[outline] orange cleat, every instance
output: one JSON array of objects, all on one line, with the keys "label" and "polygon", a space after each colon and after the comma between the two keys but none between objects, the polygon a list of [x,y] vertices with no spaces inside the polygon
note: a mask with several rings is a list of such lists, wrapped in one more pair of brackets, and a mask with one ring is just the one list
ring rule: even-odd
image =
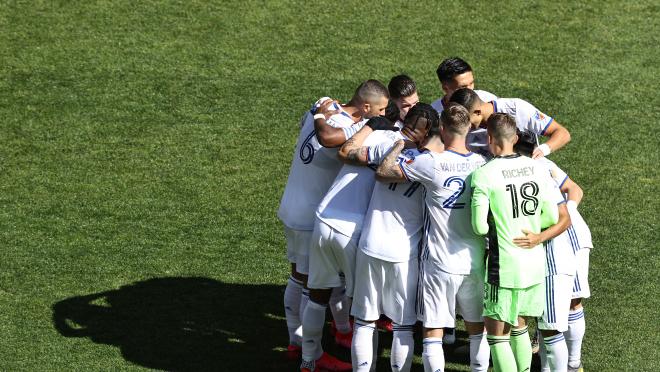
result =
[{"label": "orange cleat", "polygon": [[302,348],[299,346],[290,344],[287,348],[286,355],[287,359],[292,360],[296,360],[300,359],[302,351]]},{"label": "orange cleat", "polygon": [[318,370],[335,371],[351,371],[352,367],[351,363],[344,362],[329,354],[324,351],[321,357],[315,361],[315,372]]},{"label": "orange cleat", "polygon": [[350,349],[351,347],[353,334],[352,332],[342,333],[337,331],[335,334],[335,343],[340,346]]}]

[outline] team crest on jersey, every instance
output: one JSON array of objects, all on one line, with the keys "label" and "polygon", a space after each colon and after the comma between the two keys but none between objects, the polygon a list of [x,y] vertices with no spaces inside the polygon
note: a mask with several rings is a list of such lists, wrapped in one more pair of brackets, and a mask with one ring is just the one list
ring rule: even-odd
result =
[{"label": "team crest on jersey", "polygon": [[405,161],[406,164],[410,164],[414,162],[415,158],[415,153],[413,150],[407,149],[403,151],[402,150],[402,155],[406,158]]},{"label": "team crest on jersey", "polygon": [[545,120],[545,115],[539,111],[537,111],[535,117],[538,120]]}]

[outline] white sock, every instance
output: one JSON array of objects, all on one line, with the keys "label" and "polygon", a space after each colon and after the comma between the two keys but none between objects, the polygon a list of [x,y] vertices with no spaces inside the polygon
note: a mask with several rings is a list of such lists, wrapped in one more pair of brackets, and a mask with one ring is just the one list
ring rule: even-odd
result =
[{"label": "white sock", "polygon": [[[301,329],[302,327],[302,319],[304,315],[305,309],[309,301],[309,289],[303,287],[301,293],[301,298],[299,306],[299,314],[301,322]],[[302,333],[302,328],[301,331]]]},{"label": "white sock", "polygon": [[544,337],[544,341],[543,341],[545,358],[547,362],[548,369],[554,372],[566,372],[568,365],[568,351],[563,333],[559,333],[550,337]]},{"label": "white sock", "polygon": [[374,333],[372,348],[373,351],[372,356],[372,363],[370,372],[374,372],[376,371],[378,356],[379,335],[379,333],[377,329]]},{"label": "white sock", "polygon": [[564,335],[568,349],[569,356],[568,361],[569,366],[573,368],[578,368],[581,362],[581,348],[586,326],[585,321],[583,308],[569,311],[569,318],[568,331],[564,332]]},{"label": "white sock", "polygon": [[444,355],[442,345],[442,338],[436,338],[433,337],[429,338],[423,338],[423,351],[422,356],[424,367],[425,372],[431,372],[444,371],[445,363]]},{"label": "white sock", "polygon": [[351,299],[345,295],[345,287],[338,287],[333,289],[330,299],[329,304],[335,323],[338,332],[343,333],[351,332],[350,315]]},{"label": "white sock", "polygon": [[539,350],[538,354],[540,359],[541,372],[550,372],[550,369],[546,355],[547,351],[544,343],[544,339],[541,333],[539,332],[538,334]]},{"label": "white sock", "polygon": [[397,372],[410,371],[414,349],[413,329],[413,325],[403,326],[395,323],[393,326],[393,336],[390,363],[392,372]]},{"label": "white sock", "polygon": [[302,356],[303,361],[312,362],[320,358],[323,352],[321,341],[323,328],[325,322],[326,306],[310,301],[309,301],[304,312],[302,321],[303,331]]},{"label": "white sock", "polygon": [[488,370],[490,354],[490,349],[487,340],[486,335],[483,333],[479,334],[469,336],[470,348],[470,366],[472,372],[484,372]]},{"label": "white sock", "polygon": [[353,371],[361,371],[365,372],[370,370],[373,364],[375,364],[373,357],[373,342],[375,330],[376,327],[374,322],[366,322],[359,320],[355,320],[354,325],[353,335],[351,349],[352,362],[353,366]]},{"label": "white sock", "polygon": [[284,294],[284,303],[286,320],[289,334],[289,344],[299,346],[301,345],[302,337],[302,328],[300,316],[300,305],[303,287],[301,282],[290,276]]}]

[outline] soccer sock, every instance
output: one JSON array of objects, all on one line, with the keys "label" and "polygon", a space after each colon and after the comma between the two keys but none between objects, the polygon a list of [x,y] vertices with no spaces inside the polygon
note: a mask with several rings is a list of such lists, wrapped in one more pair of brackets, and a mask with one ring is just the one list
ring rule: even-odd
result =
[{"label": "soccer sock", "polygon": [[495,372],[509,372],[518,370],[510,342],[510,336],[497,336],[487,335],[487,338],[490,349],[490,353],[493,361],[493,368]]},{"label": "soccer sock", "polygon": [[425,371],[444,371],[445,364],[445,360],[442,345],[442,338],[431,337],[423,339],[423,351],[422,356],[424,368]]},{"label": "soccer sock", "polygon": [[568,350],[565,342],[563,332],[549,337],[544,337],[544,352],[549,370],[553,371],[563,372],[567,371],[568,361]]},{"label": "soccer sock", "polygon": [[374,333],[372,346],[373,354],[372,352],[372,357],[371,372],[376,372],[378,354],[379,340],[379,333],[376,325],[376,329]]},{"label": "soccer sock", "polygon": [[528,327],[526,326],[522,328],[515,328],[511,330],[510,344],[515,358],[518,371],[529,371],[531,367],[532,355],[532,351],[530,339],[528,333]]},{"label": "soccer sock", "polygon": [[330,299],[329,304],[335,323],[338,332],[343,333],[351,332],[351,327],[349,317],[350,315],[351,299],[345,295],[345,287],[338,287],[333,289]]},{"label": "soccer sock", "polygon": [[284,300],[285,314],[289,335],[289,344],[299,346],[301,345],[302,337],[302,329],[300,315],[300,305],[303,287],[301,282],[290,276],[284,294]]},{"label": "soccer sock", "polygon": [[393,326],[393,336],[390,363],[392,372],[409,371],[411,366],[414,349],[413,329],[413,325],[409,325],[405,326],[394,323]]},{"label": "soccer sock", "polygon": [[572,368],[578,368],[581,362],[581,350],[582,342],[585,332],[585,327],[586,327],[583,308],[569,311],[569,316],[568,331],[564,332],[564,335],[569,353],[568,360],[568,365]]},{"label": "soccer sock", "polygon": [[541,372],[550,372],[550,369],[546,355],[547,351],[544,343],[544,339],[541,333],[539,332],[538,338],[539,344],[539,350],[538,354],[540,359]]},{"label": "soccer sock", "polygon": [[321,343],[323,326],[325,321],[326,306],[314,302],[314,301],[310,301],[307,305],[302,319],[303,333],[302,356],[303,361],[312,362],[321,357],[323,351]]},{"label": "soccer sock", "polygon": [[301,327],[302,325],[302,320],[305,309],[309,301],[309,289],[303,287],[301,293],[301,298],[299,308],[299,315],[301,319]]},{"label": "soccer sock", "polygon": [[371,367],[374,362],[373,357],[373,339],[376,326],[374,322],[366,322],[359,320],[355,320],[354,327],[351,350],[352,361],[353,367],[353,371],[361,371],[363,372],[370,371]]},{"label": "soccer sock", "polygon": [[480,333],[482,334],[469,335],[470,351],[470,366],[472,372],[484,372],[488,370],[489,362],[490,352],[487,340],[484,333]]}]

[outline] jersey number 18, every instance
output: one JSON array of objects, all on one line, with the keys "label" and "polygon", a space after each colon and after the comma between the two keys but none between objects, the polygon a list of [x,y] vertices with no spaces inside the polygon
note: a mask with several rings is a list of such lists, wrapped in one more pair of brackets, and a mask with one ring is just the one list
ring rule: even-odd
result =
[{"label": "jersey number 18", "polygon": [[[539,188],[538,184],[532,181],[523,183],[520,187],[519,196],[515,184],[510,184],[506,185],[506,190],[510,192],[512,207],[513,217],[517,219],[522,211],[523,216],[534,215],[539,205],[539,201],[537,197],[539,192]],[[521,203],[519,203],[519,199],[523,199]]]}]

